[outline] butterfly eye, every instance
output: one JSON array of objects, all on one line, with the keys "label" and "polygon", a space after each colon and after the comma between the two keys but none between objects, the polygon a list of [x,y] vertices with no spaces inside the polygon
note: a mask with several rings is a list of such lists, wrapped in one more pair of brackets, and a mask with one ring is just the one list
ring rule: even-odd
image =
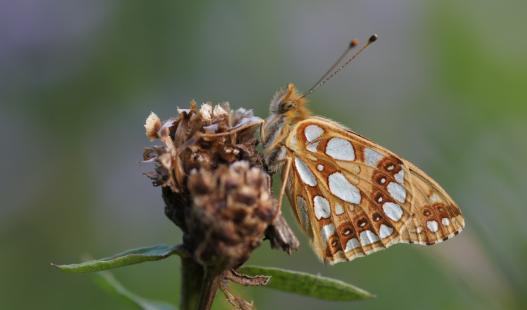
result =
[{"label": "butterfly eye", "polygon": [[280,105],[279,110],[281,113],[284,113],[291,110],[295,107],[295,104],[293,102],[287,101],[286,102],[282,102]]}]

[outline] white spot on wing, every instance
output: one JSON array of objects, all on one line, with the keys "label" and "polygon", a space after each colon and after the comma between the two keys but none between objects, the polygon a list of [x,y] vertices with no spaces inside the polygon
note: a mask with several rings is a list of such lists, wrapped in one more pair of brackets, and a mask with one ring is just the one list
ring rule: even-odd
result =
[{"label": "white spot on wing", "polygon": [[442,224],[445,226],[449,226],[450,224],[450,220],[447,218],[442,218]]},{"label": "white spot on wing", "polygon": [[398,173],[394,175],[396,181],[401,184],[404,184],[404,169],[401,168],[401,169]]},{"label": "white spot on wing", "polygon": [[296,157],[295,158],[295,166],[298,172],[303,183],[304,183],[310,186],[314,186],[318,184],[314,175],[303,161]]},{"label": "white spot on wing", "polygon": [[337,203],[335,206],[335,211],[336,215],[340,215],[344,213],[344,209],[343,209],[342,205],[341,205]]},{"label": "white spot on wing", "polygon": [[390,182],[387,187],[389,194],[390,192],[391,197],[401,203],[404,203],[406,199],[406,192],[404,188],[404,187],[399,184],[394,182]]},{"label": "white spot on wing", "polygon": [[382,207],[385,214],[392,220],[397,222],[401,219],[403,212],[402,208],[398,205],[394,203],[390,202],[385,202]]},{"label": "white spot on wing", "polygon": [[324,226],[323,227],[321,231],[321,235],[323,242],[323,243],[327,243],[327,242],[331,236],[335,233],[335,226],[332,224],[328,224]]},{"label": "white spot on wing", "polygon": [[306,147],[307,150],[314,153],[317,152],[317,149],[319,142],[314,142],[316,143],[309,143]]},{"label": "white spot on wing", "polygon": [[359,204],[361,200],[360,190],[352,184],[346,179],[344,175],[338,172],[335,172],[328,177],[329,188],[332,194],[345,201],[352,203]]},{"label": "white spot on wing", "polygon": [[310,142],[316,139],[322,135],[324,131],[323,129],[316,125],[309,125],[304,129],[305,136],[308,142]]},{"label": "white spot on wing", "polygon": [[329,218],[331,213],[330,209],[330,205],[328,201],[328,200],[321,196],[315,196],[314,199],[314,209],[316,218],[320,220],[322,218]]},{"label": "white spot on wing", "polygon": [[380,238],[385,238],[389,236],[393,233],[393,228],[389,227],[384,224],[381,224],[379,231],[379,234]]},{"label": "white spot on wing", "polygon": [[332,157],[337,160],[346,160],[350,161],[355,160],[355,155],[354,150],[352,144],[348,141],[341,138],[334,137],[336,138],[331,138],[328,142],[326,146],[326,154]]},{"label": "white spot on wing", "polygon": [[430,202],[435,203],[440,202],[441,200],[441,199],[437,193],[433,193],[429,198]]},{"label": "white spot on wing", "polygon": [[317,170],[319,171],[323,171],[324,170],[324,166],[322,164],[318,164],[317,166]]},{"label": "white spot on wing", "polygon": [[379,240],[378,236],[376,234],[369,230],[365,230],[360,233],[360,241],[362,245],[366,245],[374,243]]},{"label": "white spot on wing", "polygon": [[427,228],[432,232],[437,232],[438,230],[438,223],[434,220],[430,221],[427,221]]},{"label": "white spot on wing", "polygon": [[383,155],[374,150],[373,150],[369,148],[365,148],[364,151],[364,156],[366,164],[373,167],[377,167],[378,162],[383,158]]},{"label": "white spot on wing", "polygon": [[353,239],[348,240],[346,244],[345,251],[346,252],[353,250],[355,248],[359,247],[360,245],[359,241],[355,238],[351,238]]}]

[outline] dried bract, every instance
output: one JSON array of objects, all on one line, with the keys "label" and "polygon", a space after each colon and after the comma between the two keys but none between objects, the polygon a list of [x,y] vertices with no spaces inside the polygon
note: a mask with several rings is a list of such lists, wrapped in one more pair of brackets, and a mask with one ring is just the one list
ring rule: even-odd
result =
[{"label": "dried bract", "polygon": [[151,141],[157,138],[158,138],[158,132],[161,127],[161,121],[157,115],[155,113],[151,112],[151,113],[146,120],[144,127],[145,127],[146,131],[146,135]]}]

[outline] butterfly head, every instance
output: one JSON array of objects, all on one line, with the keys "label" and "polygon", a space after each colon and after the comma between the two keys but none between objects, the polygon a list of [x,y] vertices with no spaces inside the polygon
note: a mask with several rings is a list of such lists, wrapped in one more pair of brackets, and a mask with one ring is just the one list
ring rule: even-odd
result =
[{"label": "butterfly head", "polygon": [[290,121],[291,122],[300,120],[309,116],[310,114],[309,110],[305,106],[307,101],[298,91],[295,85],[289,82],[286,89],[282,89],[276,93],[271,102],[270,111],[272,115],[275,115]]},{"label": "butterfly head", "polygon": [[271,114],[267,119],[262,129],[262,141],[264,149],[264,153],[265,161],[269,169],[273,171],[281,164],[277,163],[284,159],[280,157],[281,151],[286,140],[293,125],[304,119],[308,118],[311,114],[306,107],[306,100],[301,93],[299,94],[294,84],[290,83],[286,89],[282,89],[276,93],[271,102],[270,110]]}]

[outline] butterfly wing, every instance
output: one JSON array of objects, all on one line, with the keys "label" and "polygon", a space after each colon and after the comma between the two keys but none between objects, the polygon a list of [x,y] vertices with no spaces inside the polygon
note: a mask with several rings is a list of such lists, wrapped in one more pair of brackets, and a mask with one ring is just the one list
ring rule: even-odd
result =
[{"label": "butterfly wing", "polygon": [[449,239],[460,232],[464,226],[464,219],[458,207],[446,192],[434,181],[414,165],[382,147],[332,121],[316,117],[312,117],[297,123],[291,132],[286,142],[289,157],[292,161],[292,168],[287,183],[287,194],[297,218],[303,229],[310,238],[315,251],[322,260],[331,264],[370,254],[398,243],[412,243],[430,245]]}]

